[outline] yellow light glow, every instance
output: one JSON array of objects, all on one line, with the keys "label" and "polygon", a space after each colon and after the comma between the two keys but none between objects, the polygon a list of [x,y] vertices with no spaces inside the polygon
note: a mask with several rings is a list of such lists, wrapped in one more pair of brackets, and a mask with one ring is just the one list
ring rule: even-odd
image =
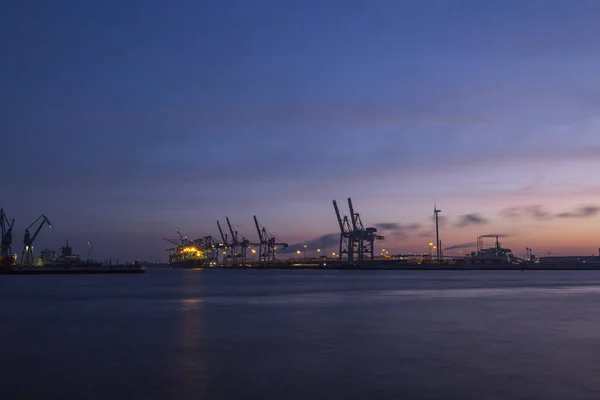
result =
[{"label": "yellow light glow", "polygon": [[198,248],[197,248],[193,246],[187,246],[189,247],[184,247],[182,250],[182,252],[186,252],[191,253],[197,252],[199,251]]}]

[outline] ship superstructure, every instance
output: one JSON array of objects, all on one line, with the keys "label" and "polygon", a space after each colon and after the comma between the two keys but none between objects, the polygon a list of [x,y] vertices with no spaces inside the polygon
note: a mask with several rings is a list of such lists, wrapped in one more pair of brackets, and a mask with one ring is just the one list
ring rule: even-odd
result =
[{"label": "ship superstructure", "polygon": [[476,262],[515,263],[524,261],[515,256],[510,248],[502,248],[499,240],[499,236],[491,236],[496,238],[493,246],[489,248],[484,248],[483,240],[484,236],[479,236],[477,239],[477,251],[471,253],[471,261]]}]

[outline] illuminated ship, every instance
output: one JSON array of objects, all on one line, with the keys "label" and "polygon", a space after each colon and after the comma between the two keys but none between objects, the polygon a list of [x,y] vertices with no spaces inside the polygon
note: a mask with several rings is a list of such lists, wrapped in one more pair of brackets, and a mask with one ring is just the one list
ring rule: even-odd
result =
[{"label": "illuminated ship", "polygon": [[170,250],[169,259],[169,263],[172,267],[179,268],[190,268],[201,267],[208,263],[208,258],[203,250],[194,245],[184,245]]}]

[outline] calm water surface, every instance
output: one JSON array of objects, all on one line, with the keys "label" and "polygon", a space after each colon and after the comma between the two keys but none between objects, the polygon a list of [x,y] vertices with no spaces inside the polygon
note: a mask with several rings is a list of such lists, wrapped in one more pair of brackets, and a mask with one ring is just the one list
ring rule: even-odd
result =
[{"label": "calm water surface", "polygon": [[405,272],[396,271],[360,272],[320,271],[249,271],[152,269],[142,276],[0,276],[0,399],[72,398],[83,399],[243,399],[338,399],[371,398],[438,399],[600,399],[600,271],[520,272],[485,271]]}]

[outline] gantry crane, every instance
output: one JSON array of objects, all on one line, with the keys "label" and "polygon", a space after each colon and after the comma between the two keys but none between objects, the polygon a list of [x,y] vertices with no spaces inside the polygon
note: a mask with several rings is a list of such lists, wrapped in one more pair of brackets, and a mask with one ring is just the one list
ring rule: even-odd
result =
[{"label": "gantry crane", "polygon": [[[14,218],[10,222],[3,209],[0,209],[0,224],[2,237],[1,238],[0,254],[0,258],[4,262],[8,262],[9,259],[13,259],[12,246],[12,230],[15,222]],[[13,261],[9,262],[12,264]]]},{"label": "gantry crane", "polygon": [[[226,232],[225,234],[222,229],[219,221],[217,219],[217,224],[220,235],[223,242],[223,244],[222,248],[225,250],[230,249],[231,247],[231,245],[228,240]],[[223,262],[225,262],[227,256],[225,251],[224,253]]]},{"label": "gantry crane", "polygon": [[233,230],[228,217],[225,218],[227,222],[231,236],[232,259],[233,263],[239,262],[246,263],[246,253],[250,243],[243,235],[239,235],[238,231]]},{"label": "gantry crane", "polygon": [[206,236],[199,239],[195,240],[198,248],[202,250],[205,254],[209,262],[213,262],[217,263],[218,261],[220,249],[225,246],[217,240],[211,236]]},{"label": "gantry crane", "polygon": [[[45,223],[53,230],[54,230],[48,218],[43,214],[35,220],[25,231],[24,240],[24,248],[22,254],[21,260],[23,265],[32,265],[34,260],[33,253],[33,244],[39,233],[44,225]],[[41,221],[33,236],[30,235],[29,229],[33,227],[40,219]]]},{"label": "gantry crane", "polygon": [[276,251],[279,246],[284,249],[288,247],[288,244],[280,241],[277,238],[258,223],[256,216],[254,216],[254,220],[258,234],[259,238],[259,262],[274,262],[276,257]]},{"label": "gantry crane", "polygon": [[374,258],[374,241],[377,239],[383,241],[384,237],[376,234],[377,229],[372,227],[365,228],[360,217],[360,214],[355,212],[352,203],[351,198],[348,198],[348,203],[350,214],[350,221],[346,215],[342,219],[339,209],[335,200],[332,200],[340,228],[340,248],[339,259],[342,260],[343,254],[347,254],[347,261],[351,263],[355,261],[355,254],[358,262],[364,261],[366,254],[372,261]]},{"label": "gantry crane", "polygon": [[341,262],[343,254],[346,254],[349,261],[353,261],[353,251],[354,247],[351,245],[353,229],[346,215],[342,216],[339,210],[336,200],[333,200],[333,204],[339,225],[341,234],[340,235],[339,249],[338,256]]}]

